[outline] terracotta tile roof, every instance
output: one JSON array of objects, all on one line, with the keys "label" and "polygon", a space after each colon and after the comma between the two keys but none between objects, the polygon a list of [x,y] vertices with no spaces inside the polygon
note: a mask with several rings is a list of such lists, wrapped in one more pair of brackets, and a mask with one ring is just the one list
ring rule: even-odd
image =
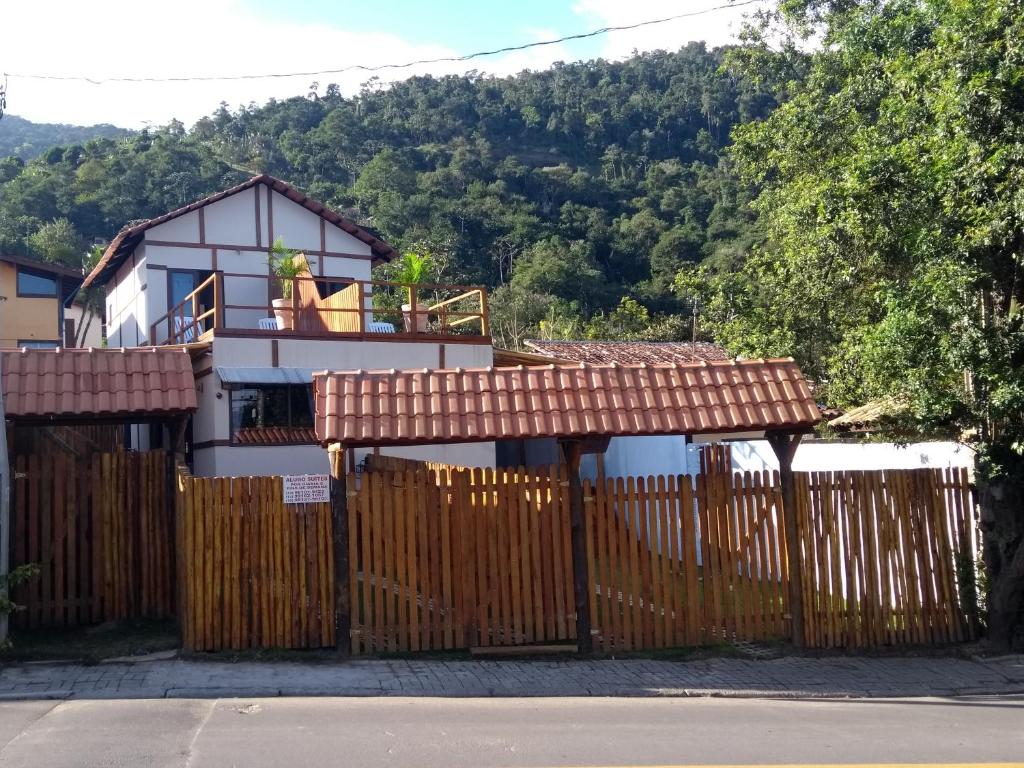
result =
[{"label": "terracotta tile roof", "polygon": [[819,422],[820,415],[801,372],[792,359],[657,366],[564,366],[430,370],[325,372],[314,374],[316,433],[320,441],[364,445],[466,442],[516,438],[718,433],[740,431],[803,430]]},{"label": "terracotta tile roof", "polygon": [[276,427],[246,427],[238,430],[234,439],[238,444],[255,445],[306,444],[318,444],[315,431],[312,427],[302,428]]},{"label": "terracotta tile roof", "polygon": [[197,404],[191,357],[184,349],[143,347],[112,349],[28,349],[0,351],[5,414],[16,419],[76,417],[110,418],[181,413],[196,410]]},{"label": "terracotta tile roof", "polygon": [[375,259],[390,261],[397,253],[394,248],[367,229],[359,226],[317,201],[310,198],[293,186],[281,180],[266,174],[260,174],[243,183],[201,199],[176,210],[122,229],[109,245],[100,260],[83,282],[83,287],[87,287],[94,282],[104,283],[140,242],[146,230],[211,204],[260,184],[264,184],[333,224],[362,242],[368,244]]},{"label": "terracotta tile roof", "polygon": [[565,341],[525,340],[525,346],[544,356],[575,362],[597,364],[683,364],[704,361],[716,361],[729,360],[730,356],[724,348],[705,342],[643,342],[621,341]]}]

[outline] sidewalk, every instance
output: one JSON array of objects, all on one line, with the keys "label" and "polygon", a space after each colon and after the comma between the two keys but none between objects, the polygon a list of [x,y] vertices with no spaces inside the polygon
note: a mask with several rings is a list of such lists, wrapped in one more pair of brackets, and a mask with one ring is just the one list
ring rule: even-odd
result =
[{"label": "sidewalk", "polygon": [[790,657],[768,660],[717,658],[688,661],[620,660],[508,661],[461,661],[373,660],[332,663],[254,662],[231,663],[175,660],[131,663],[13,665],[0,669],[0,699],[201,698],[291,696],[426,696],[453,697],[644,696],[655,697],[716,696],[745,697],[905,697],[1024,693],[1024,655],[974,660],[947,658],[812,658]]}]

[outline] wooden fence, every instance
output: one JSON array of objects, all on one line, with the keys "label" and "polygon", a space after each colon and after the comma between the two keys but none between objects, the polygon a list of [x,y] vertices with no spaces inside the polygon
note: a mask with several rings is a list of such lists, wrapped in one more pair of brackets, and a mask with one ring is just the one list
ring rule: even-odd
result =
[{"label": "wooden fence", "polygon": [[610,479],[596,486],[584,481],[588,566],[591,623],[596,633],[595,646],[606,651],[657,648],[720,642],[727,640],[761,640],[786,636],[785,600],[788,584],[778,480],[765,473],[739,475],[714,474],[697,476],[696,489],[689,475]]},{"label": "wooden fence", "polygon": [[333,531],[330,504],[283,504],[282,477],[195,478],[179,466],[178,477],[177,530],[179,561],[180,620],[184,648],[191,650],[327,647],[335,644]]},{"label": "wooden fence", "polygon": [[[575,634],[567,474],[564,467],[507,470],[420,469],[383,470],[348,476],[353,650],[357,653],[572,641]],[[721,472],[721,457],[708,456],[708,474],[585,481],[583,489],[591,624],[596,647],[607,652],[749,640],[785,639],[790,636],[788,557],[778,474]],[[958,641],[972,636],[960,572],[973,569],[972,504],[966,474],[959,469],[797,474],[798,521],[804,582],[806,635],[810,646],[850,647]]]},{"label": "wooden fence", "polygon": [[432,471],[376,471],[347,477],[353,653],[549,643],[575,640],[568,489],[565,467],[526,470],[521,467],[515,470],[453,470],[443,475]]},{"label": "wooden fence", "polygon": [[39,576],[16,588],[12,598],[26,609],[15,614],[15,625],[22,628],[78,625],[132,617],[168,618],[174,614],[173,527],[169,506],[167,454],[161,450],[144,453],[94,453],[80,460],[60,450],[44,455],[16,456],[12,511],[12,566],[31,563],[39,565]]},{"label": "wooden fence", "polygon": [[890,644],[949,643],[973,638],[976,628],[973,621],[974,515],[966,469],[930,469],[796,474],[797,500],[803,568],[805,636],[810,647],[863,647]]}]

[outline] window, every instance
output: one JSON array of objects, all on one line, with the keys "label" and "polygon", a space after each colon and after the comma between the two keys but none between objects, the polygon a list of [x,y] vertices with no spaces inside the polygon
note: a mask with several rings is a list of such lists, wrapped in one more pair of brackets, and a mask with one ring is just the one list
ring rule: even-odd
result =
[{"label": "window", "polygon": [[41,349],[51,349],[61,346],[61,342],[56,340],[52,341],[46,340],[20,340],[16,343],[19,348]]},{"label": "window", "polygon": [[17,270],[17,285],[16,289],[18,297],[51,297],[56,298],[58,294],[58,278],[48,273],[19,266]]},{"label": "window", "polygon": [[296,435],[282,439],[286,435],[278,431],[270,432],[272,428],[309,430],[313,427],[312,385],[249,385],[244,388],[231,391],[231,437],[234,442],[257,443],[308,442],[308,439],[296,439]]}]

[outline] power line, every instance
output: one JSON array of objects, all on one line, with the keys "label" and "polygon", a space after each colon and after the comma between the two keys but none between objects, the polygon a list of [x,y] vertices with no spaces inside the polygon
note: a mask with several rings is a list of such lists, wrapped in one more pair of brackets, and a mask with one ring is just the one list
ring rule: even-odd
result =
[{"label": "power line", "polygon": [[282,73],[272,73],[249,75],[159,77],[109,77],[103,78],[78,75],[48,75],[29,73],[4,73],[11,78],[40,80],[82,82],[98,85],[117,82],[132,83],[227,81],[270,79],[344,74],[350,71],[376,72],[387,70],[403,69],[421,65],[464,62],[474,59],[600,36],[611,32],[626,31],[702,15],[717,11],[747,6],[763,2],[763,0],[742,0],[686,13],[619,26],[608,26],[586,32],[553,39],[505,47],[458,56],[414,60],[409,62],[374,65],[353,64],[336,69]]}]

